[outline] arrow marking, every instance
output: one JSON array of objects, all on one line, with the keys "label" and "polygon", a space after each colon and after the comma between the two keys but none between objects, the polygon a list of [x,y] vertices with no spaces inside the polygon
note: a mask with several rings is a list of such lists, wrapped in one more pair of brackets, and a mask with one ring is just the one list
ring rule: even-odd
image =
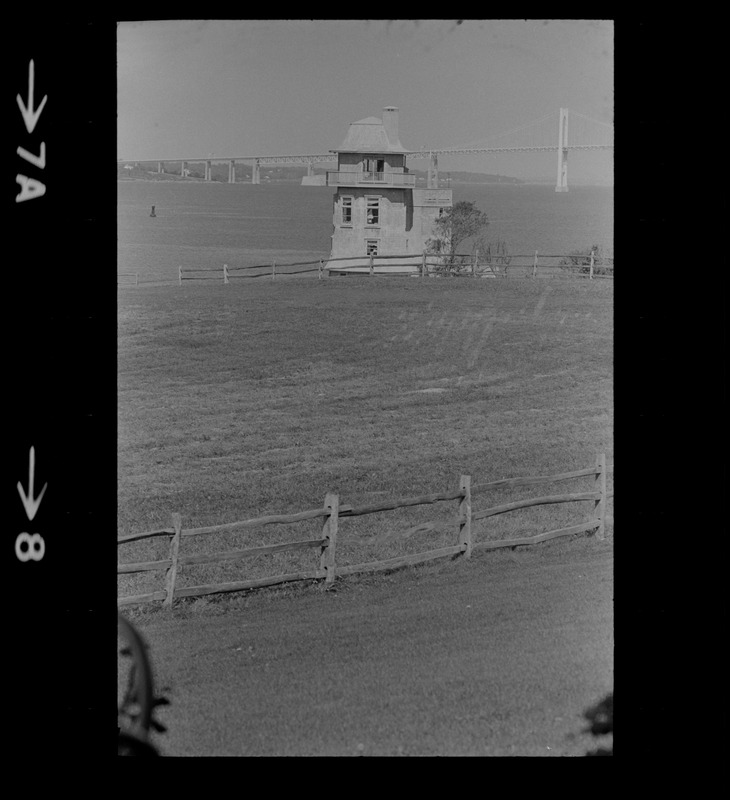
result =
[{"label": "arrow marking", "polygon": [[29,479],[29,488],[27,496],[19,480],[17,487],[27,515],[30,521],[35,517],[47,487],[47,482],[44,486],[38,498],[34,498],[34,478],[35,456],[34,448],[30,447],[30,454]]},{"label": "arrow marking", "polygon": [[32,133],[42,112],[47,100],[47,94],[43,99],[37,109],[34,109],[34,63],[32,59],[29,63],[29,77],[28,102],[27,107],[23,102],[21,95],[17,94],[16,99],[25,123],[28,133]]}]

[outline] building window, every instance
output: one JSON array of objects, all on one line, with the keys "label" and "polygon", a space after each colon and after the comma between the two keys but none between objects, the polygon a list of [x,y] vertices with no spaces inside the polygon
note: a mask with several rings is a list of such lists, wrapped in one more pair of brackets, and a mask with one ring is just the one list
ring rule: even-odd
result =
[{"label": "building window", "polygon": [[377,226],[380,222],[380,215],[379,198],[375,197],[367,197],[366,218],[367,225]]},{"label": "building window", "polygon": [[365,158],[364,165],[364,179],[374,181],[384,181],[384,172],[385,160],[376,158]]},{"label": "building window", "polygon": [[378,255],[378,240],[366,240],[366,253],[368,256],[373,255],[373,256]]},{"label": "building window", "polygon": [[348,196],[346,197],[342,197],[342,225],[352,225],[352,208],[353,198]]}]

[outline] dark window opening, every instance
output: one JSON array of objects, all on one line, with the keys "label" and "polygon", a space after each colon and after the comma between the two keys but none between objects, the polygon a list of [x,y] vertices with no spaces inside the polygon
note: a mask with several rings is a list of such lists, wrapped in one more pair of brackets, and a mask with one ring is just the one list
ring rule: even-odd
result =
[{"label": "dark window opening", "polygon": [[367,198],[366,217],[367,225],[371,225],[375,226],[379,225],[380,219],[380,215],[379,198]]}]

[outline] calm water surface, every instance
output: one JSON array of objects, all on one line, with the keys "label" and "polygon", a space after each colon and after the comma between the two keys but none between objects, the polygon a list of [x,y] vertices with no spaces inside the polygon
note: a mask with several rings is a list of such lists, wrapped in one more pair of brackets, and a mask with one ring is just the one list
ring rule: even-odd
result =
[{"label": "calm water surface", "polygon": [[[303,187],[293,183],[256,186],[249,184],[119,181],[118,185],[118,272],[138,272],[140,282],[177,282],[178,266],[186,268],[254,265],[314,260],[327,257],[330,249],[334,189],[327,187]],[[454,201],[472,201],[489,216],[488,240],[505,239],[512,254],[546,253],[561,254],[596,244],[613,253],[613,189],[609,187],[572,187],[568,193],[555,193],[553,185],[493,185],[454,185]],[[156,218],[149,217],[151,206],[156,205]]]}]

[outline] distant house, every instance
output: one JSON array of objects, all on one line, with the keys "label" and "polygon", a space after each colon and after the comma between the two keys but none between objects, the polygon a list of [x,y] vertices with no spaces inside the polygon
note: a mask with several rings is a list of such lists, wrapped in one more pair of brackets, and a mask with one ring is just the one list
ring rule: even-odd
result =
[{"label": "distant house", "polygon": [[[415,175],[409,174],[406,162],[408,152],[399,139],[397,107],[384,107],[382,119],[370,117],[351,123],[345,139],[337,150],[338,170],[327,172],[327,185],[335,186],[332,242],[330,260],[356,256],[374,256],[374,271],[418,271],[426,241],[434,235],[433,225],[443,209],[453,206],[451,189],[416,188]],[[327,267],[330,272],[366,272],[370,266],[361,259],[350,261],[328,261]],[[394,263],[385,259],[375,260],[377,255],[394,255],[405,256]]]}]

